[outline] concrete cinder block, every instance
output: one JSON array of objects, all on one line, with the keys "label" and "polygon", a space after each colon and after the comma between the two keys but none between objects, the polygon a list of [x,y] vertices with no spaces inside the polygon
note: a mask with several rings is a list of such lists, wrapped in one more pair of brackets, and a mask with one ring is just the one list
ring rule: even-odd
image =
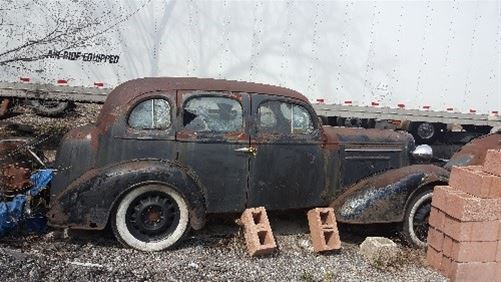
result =
[{"label": "concrete cinder block", "polygon": [[432,200],[432,207],[434,207],[439,210],[443,211],[443,208],[445,208],[447,204],[447,199],[451,193],[455,193],[458,191],[449,186],[435,186],[434,188]]},{"label": "concrete cinder block", "polygon": [[464,192],[452,188],[448,186],[435,186],[432,202],[433,206],[441,210],[448,215],[461,221],[475,222],[494,221],[501,219],[501,198],[491,199],[484,199],[470,195]]},{"label": "concrete cinder block", "polygon": [[488,173],[499,176],[501,177],[501,150],[488,150],[486,154],[485,161],[483,166],[483,170]]},{"label": "concrete cinder block", "polygon": [[444,247],[444,255],[450,258],[456,262],[496,262],[497,242],[460,242],[452,240],[450,250]]},{"label": "concrete cinder block", "polygon": [[448,236],[457,241],[478,241],[489,242],[498,240],[498,235],[500,231],[501,225],[499,221],[471,222],[463,222],[456,219],[447,215],[446,214],[444,221],[443,232]]},{"label": "concrete cinder block", "polygon": [[449,186],[474,196],[482,198],[501,198],[501,177],[484,172],[482,166],[469,166],[465,167],[453,167],[450,177]]},{"label": "concrete cinder block", "polygon": [[445,213],[444,213],[435,207],[432,207],[430,212],[429,221],[429,225],[434,228],[439,230],[443,230],[444,226],[445,217]]},{"label": "concrete cinder block", "polygon": [[483,263],[481,262],[470,262],[464,263],[452,261],[450,265],[448,278],[449,278],[453,281],[459,282],[460,281],[493,282],[497,282],[501,281],[501,277],[497,277],[497,269],[498,265],[494,262]]},{"label": "concrete cinder block", "polygon": [[499,220],[498,223],[498,241],[501,241],[501,220]]},{"label": "concrete cinder block", "polygon": [[245,210],[242,214],[240,219],[241,223],[244,227],[244,235],[249,255],[254,256],[266,255],[278,250],[267,215],[266,211],[264,207],[258,207],[256,208],[250,208]]},{"label": "concrete cinder block", "polygon": [[426,259],[429,265],[433,268],[439,271],[441,270],[442,256],[442,252],[439,251],[435,249],[431,246],[428,246],[426,255]]},{"label": "concrete cinder block", "polygon": [[496,262],[500,263],[500,267],[501,265],[501,241],[498,241],[497,248]]},{"label": "concrete cinder block", "polygon": [[440,271],[443,275],[449,278],[451,277],[453,273],[452,270],[452,263],[453,263],[452,259],[444,255],[443,254],[442,259]]},{"label": "concrete cinder block", "polygon": [[432,247],[436,250],[438,251],[442,251],[442,249],[444,238],[444,234],[439,230],[435,228],[431,227],[430,227],[428,231],[428,235],[427,240],[428,245]]},{"label": "concrete cinder block", "polygon": [[449,258],[452,258],[452,254],[453,240],[452,238],[446,235],[445,234],[443,242],[443,246],[442,251],[443,255]]},{"label": "concrete cinder block", "polygon": [[333,208],[315,208],[308,211],[307,215],[309,226],[310,231],[310,235],[315,252],[322,252],[336,250],[341,248],[341,242],[337,226],[334,210]]},{"label": "concrete cinder block", "polygon": [[496,265],[497,272],[495,278],[496,276],[496,281],[494,282],[501,282],[501,262],[497,262]]}]

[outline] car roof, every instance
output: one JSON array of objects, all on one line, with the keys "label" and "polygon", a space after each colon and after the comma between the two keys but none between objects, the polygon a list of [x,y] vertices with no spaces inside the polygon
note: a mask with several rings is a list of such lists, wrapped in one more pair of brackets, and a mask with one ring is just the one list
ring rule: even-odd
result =
[{"label": "car roof", "polygon": [[248,82],[205,78],[183,77],[150,77],[131,80],[121,84],[109,93],[98,118],[98,122],[112,118],[113,114],[118,108],[122,108],[137,97],[145,93],[160,91],[185,90],[227,91],[238,92],[245,92],[251,94],[256,93],[280,96],[296,99],[307,103],[308,99],[303,95],[296,91],[286,88],[277,86]]},{"label": "car roof", "polygon": [[132,80],[126,82],[118,86],[109,94],[105,103],[113,103],[117,102],[126,103],[138,96],[144,93],[155,91],[182,90],[196,90],[219,91],[227,91],[268,94],[288,97],[308,102],[308,98],[296,91],[283,87],[257,83],[219,79],[187,77],[151,77]]}]

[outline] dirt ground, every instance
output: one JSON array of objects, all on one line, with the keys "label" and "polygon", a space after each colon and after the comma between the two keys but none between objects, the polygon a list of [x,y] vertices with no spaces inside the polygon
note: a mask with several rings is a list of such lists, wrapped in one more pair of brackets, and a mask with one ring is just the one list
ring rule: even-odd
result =
[{"label": "dirt ground", "polygon": [[[189,233],[183,242],[173,250],[154,253],[145,253],[126,248],[120,245],[109,231],[75,232],[63,232],[50,230],[49,234],[35,235],[16,235],[0,239],[0,277],[2,281],[40,281],[82,280],[103,281],[117,280],[138,281],[253,281],[257,280],[272,281],[447,281],[444,277],[426,265],[424,250],[408,249],[401,244],[400,257],[385,268],[367,261],[358,253],[360,243],[369,235],[385,235],[398,242],[398,235],[384,227],[369,232],[362,227],[354,232],[351,227],[341,226],[340,232],[343,243],[340,251],[325,255],[314,254],[308,235],[308,228],[304,211],[285,214],[270,214],[270,219],[279,248],[278,253],[262,258],[252,258],[247,255],[241,231],[234,222],[235,216],[217,217],[211,218],[203,230]],[[75,110],[64,118],[47,118],[34,115],[30,109],[20,106],[15,108],[13,117],[0,121],[0,137],[24,136],[44,140],[41,144],[47,156],[52,160],[59,140],[67,130],[94,121],[100,109],[100,105],[78,104]]]}]

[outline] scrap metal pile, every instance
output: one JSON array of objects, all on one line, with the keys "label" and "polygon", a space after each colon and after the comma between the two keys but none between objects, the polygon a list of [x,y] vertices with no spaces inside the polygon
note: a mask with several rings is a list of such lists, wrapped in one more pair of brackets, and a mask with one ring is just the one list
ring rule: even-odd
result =
[{"label": "scrap metal pile", "polygon": [[31,186],[30,175],[34,168],[34,164],[28,160],[30,159],[26,151],[28,140],[24,139],[8,139],[0,141],[0,196],[5,197],[10,197],[25,190]]},{"label": "scrap metal pile", "polygon": [[46,205],[46,201],[42,191],[45,189],[52,178],[54,170],[50,169],[41,169],[44,165],[42,159],[38,156],[29,139],[16,138],[18,139],[10,139],[0,140],[0,237],[14,230],[19,226],[24,224],[23,228],[23,232],[39,232],[46,229],[45,211]]}]

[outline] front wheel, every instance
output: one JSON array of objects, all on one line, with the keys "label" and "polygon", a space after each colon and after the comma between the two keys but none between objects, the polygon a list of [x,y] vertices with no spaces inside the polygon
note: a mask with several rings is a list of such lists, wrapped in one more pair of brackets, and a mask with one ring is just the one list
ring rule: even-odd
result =
[{"label": "front wheel", "polygon": [[428,221],[431,210],[432,190],[426,190],[413,197],[406,211],[403,226],[403,230],[402,234],[406,242],[410,245],[415,247],[422,248],[426,247],[427,243],[427,238],[429,226]]},{"label": "front wheel", "polygon": [[121,243],[127,246],[144,251],[159,251],[172,247],[181,239],[188,229],[189,221],[189,212],[187,203],[183,196],[174,189],[168,186],[159,184],[147,184],[134,189],[125,195],[120,201],[112,218],[112,226],[114,234]]}]

